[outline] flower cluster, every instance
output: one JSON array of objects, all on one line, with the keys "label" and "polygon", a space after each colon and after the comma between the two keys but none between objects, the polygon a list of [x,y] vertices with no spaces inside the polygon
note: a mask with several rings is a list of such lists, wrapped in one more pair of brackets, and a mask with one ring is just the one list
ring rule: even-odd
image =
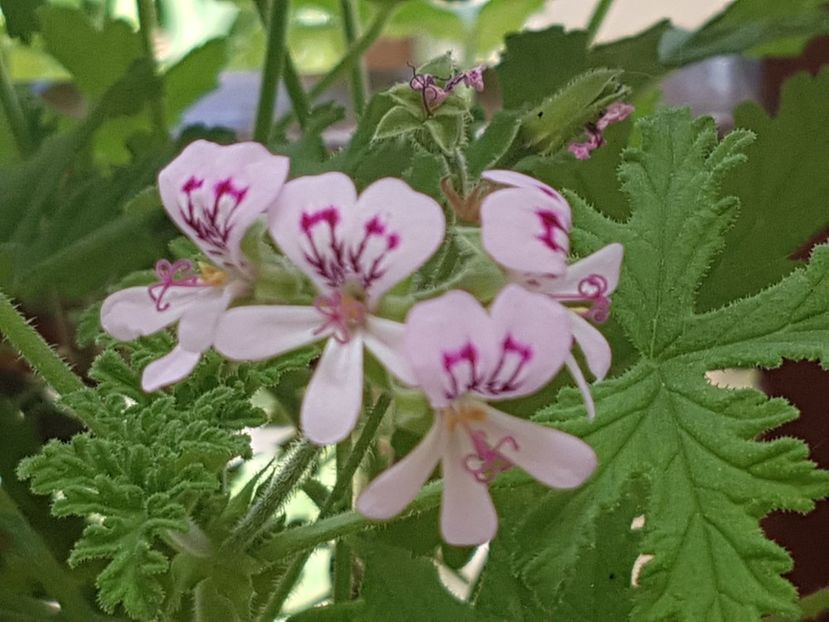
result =
[{"label": "flower cluster", "polygon": [[[413,76],[408,84],[413,90],[421,93],[424,110],[429,114],[443,103],[455,89],[461,85],[471,88],[478,92],[482,92],[484,88],[483,73],[485,68],[482,64],[469,70],[457,73],[449,78],[442,79],[430,74],[420,74],[413,68]],[[438,84],[438,80],[444,81],[443,87]]]},{"label": "flower cluster", "polygon": [[[602,379],[610,366],[610,347],[592,323],[607,319],[610,296],[618,281],[622,247],[615,243],[568,267],[570,207],[560,194],[535,179],[509,171],[487,171],[483,177],[497,188],[482,201],[481,234],[484,249],[512,278],[487,311],[471,294],[456,290],[412,306],[404,324],[378,315],[383,297],[422,266],[445,240],[445,222],[441,205],[395,178],[380,179],[358,194],[351,179],[338,172],[287,180],[289,161],[251,142],[225,147],[198,140],[190,146],[158,176],[163,205],[174,222],[203,252],[206,262],[160,260],[156,265],[157,283],[118,291],[105,300],[100,316],[105,330],[121,341],[147,335],[178,323],[178,345],[167,355],[145,367],[142,387],[151,392],[186,377],[210,346],[231,360],[263,360],[314,342],[326,342],[302,402],[300,417],[303,434],[319,445],[337,442],[351,434],[361,410],[365,348],[402,384],[420,387],[434,409],[434,425],[418,447],[372,482],[359,497],[356,508],[369,518],[386,519],[403,510],[441,461],[444,486],[441,527],[444,538],[452,544],[481,544],[494,536],[498,523],[487,486],[499,473],[516,465],[549,487],[568,488],[582,484],[594,470],[597,460],[591,447],[574,436],[504,414],[488,403],[534,393],[566,366],[583,392],[589,416],[594,416],[588,385],[570,350],[576,341],[593,376]],[[258,269],[241,251],[244,234],[260,216],[266,216],[271,237],[285,258],[307,276],[317,293],[307,304],[251,304]]]},{"label": "flower cluster", "polygon": [[634,106],[623,102],[615,102],[604,110],[598,120],[594,123],[590,123],[585,126],[585,133],[588,139],[583,142],[573,142],[568,147],[568,151],[579,160],[589,160],[593,152],[605,143],[604,132],[609,126],[623,121],[634,112]]}]

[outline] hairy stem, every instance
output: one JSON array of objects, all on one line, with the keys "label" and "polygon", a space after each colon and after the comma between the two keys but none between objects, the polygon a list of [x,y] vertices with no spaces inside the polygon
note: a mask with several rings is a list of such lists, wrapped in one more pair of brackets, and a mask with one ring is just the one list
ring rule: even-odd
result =
[{"label": "hairy stem", "polygon": [[288,50],[286,50],[284,62],[284,83],[299,124],[301,128],[306,129],[309,115],[309,102],[298,73]]},{"label": "hairy stem", "polygon": [[292,449],[281,463],[280,471],[272,476],[265,491],[240,522],[235,527],[221,547],[227,550],[244,551],[253,543],[275,514],[283,505],[308,473],[312,464],[320,451],[320,447],[303,440]]},{"label": "hairy stem", "polygon": [[589,21],[587,28],[587,41],[588,45],[592,44],[598,31],[602,25],[607,14],[614,0],[600,0],[594,11]]},{"label": "hairy stem", "polygon": [[[352,560],[350,548],[344,540],[339,540],[335,543],[333,577],[333,596],[334,602],[342,602],[350,599],[352,578],[351,571]],[[336,451],[337,475],[337,481],[344,480],[343,473],[352,446],[348,438],[337,444]],[[352,486],[347,486],[344,491],[340,506],[350,507],[352,499]]]},{"label": "hairy stem", "polygon": [[46,592],[60,603],[61,617],[69,622],[99,622],[106,618],[96,613],[94,608],[83,595],[78,583],[52,555],[47,546],[18,509],[14,501],[2,487],[0,487],[0,539],[4,540],[4,556],[17,556],[24,560],[28,566],[35,570],[39,583],[45,588]]},{"label": "hairy stem", "polygon": [[[308,99],[312,103],[330,88],[339,78],[341,74],[351,68],[362,56],[375,41],[379,38],[397,6],[396,2],[389,1],[380,5],[374,18],[368,29],[353,43],[339,63],[320,79],[308,93]],[[290,111],[277,121],[278,127],[286,127],[295,117],[294,111]]]},{"label": "hairy stem", "polygon": [[[337,482],[320,510],[317,522],[307,526],[312,527],[328,520],[334,520],[340,516],[350,516],[355,514],[350,512],[328,519],[339,502],[350,488],[353,476],[362,461],[369,446],[390,403],[390,396],[383,392],[369,413],[360,435],[343,467],[338,471]],[[274,619],[280,612],[285,601],[290,594],[306,562],[314,547],[299,547],[292,549],[292,553],[299,553],[291,562],[290,566],[269,598],[258,619],[263,622]],[[348,575],[348,594],[350,597],[350,567]],[[345,591],[345,580],[340,577],[344,584],[339,587],[340,591]],[[343,532],[340,536],[348,535],[348,532]],[[350,565],[350,552],[347,556]],[[335,571],[335,583],[338,577]],[[335,584],[335,599],[337,588]]]},{"label": "hairy stem", "polygon": [[0,331],[6,339],[52,388],[60,394],[64,395],[81,389],[85,386],[81,380],[46,342],[43,338],[26,320],[18,311],[8,297],[0,291]]},{"label": "hairy stem", "polygon": [[[156,60],[153,39],[153,33],[156,22],[154,0],[136,0],[140,31],[144,48],[145,55],[152,65],[154,75],[158,76],[158,68]],[[161,136],[166,137],[168,133],[162,91],[150,101],[152,120],[157,132]]]},{"label": "hairy stem", "polygon": [[2,106],[18,150],[22,156],[26,157],[34,151],[34,144],[10,76],[4,63],[3,54],[0,48],[0,102]]},{"label": "hairy stem", "polygon": [[273,116],[276,103],[277,89],[281,76],[285,59],[287,31],[290,8],[290,0],[273,0],[270,7],[267,30],[267,47],[260,88],[259,99],[253,137],[258,142],[266,144],[269,138],[273,122]]},{"label": "hairy stem", "polygon": [[[358,118],[363,114],[366,104],[368,87],[365,62],[361,57],[351,68],[351,91],[355,114]],[[348,46],[352,46],[359,36],[359,20],[354,0],[340,0],[340,4],[343,22],[344,35]]]}]

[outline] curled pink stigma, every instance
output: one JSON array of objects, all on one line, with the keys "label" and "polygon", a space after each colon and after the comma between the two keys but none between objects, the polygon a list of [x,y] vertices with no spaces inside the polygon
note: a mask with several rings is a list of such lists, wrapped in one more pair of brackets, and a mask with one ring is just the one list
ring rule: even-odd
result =
[{"label": "curled pink stigma", "polygon": [[165,259],[160,259],[155,266],[155,271],[159,282],[148,287],[148,294],[155,304],[157,311],[162,312],[168,309],[171,304],[163,298],[171,287],[198,287],[203,286],[197,275],[193,273],[192,261],[180,259],[172,263]]},{"label": "curled pink stigma", "polygon": [[605,323],[609,317],[610,301],[606,294],[608,290],[608,284],[606,279],[602,275],[596,274],[591,274],[581,280],[578,285],[579,293],[583,300],[587,300],[591,302],[591,307],[585,314],[585,316],[597,323]]},{"label": "curled pink stigma", "polygon": [[520,450],[518,444],[514,437],[510,436],[502,437],[493,447],[488,443],[486,434],[483,430],[468,431],[474,447],[474,452],[466,455],[464,459],[464,468],[473,475],[478,482],[488,484],[500,473],[510,469],[514,464],[501,453],[501,449],[505,444],[511,446],[514,451]]}]

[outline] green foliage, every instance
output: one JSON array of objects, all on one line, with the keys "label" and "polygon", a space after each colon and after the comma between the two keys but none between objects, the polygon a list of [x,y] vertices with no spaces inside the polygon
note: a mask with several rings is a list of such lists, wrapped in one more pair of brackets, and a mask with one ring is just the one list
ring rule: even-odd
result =
[{"label": "green foliage", "polygon": [[786,551],[764,538],[756,523],[772,509],[810,510],[814,500],[829,493],[829,478],[808,461],[808,447],[791,437],[757,443],[756,436],[797,416],[797,411],[781,400],[768,400],[755,390],[721,390],[706,383],[704,372],[725,367],[774,366],[784,357],[829,360],[829,278],[829,253],[825,247],[817,249],[807,270],[798,271],[774,287],[723,309],[695,315],[695,293],[713,258],[722,249],[724,233],[734,217],[738,202],[733,197],[716,198],[724,172],[743,160],[742,151],[752,139],[746,131],[735,131],[718,144],[711,120],[691,121],[688,112],[672,110],[640,122],[642,148],[627,150],[619,175],[631,203],[631,217],[623,222],[608,220],[573,195],[576,249],[583,253],[615,240],[626,245],[621,284],[614,298],[614,314],[641,358],[630,371],[595,388],[598,420],[592,425],[578,417],[584,410],[574,390],[563,390],[559,404],[538,414],[539,421],[557,421],[567,430],[578,432],[597,450],[601,465],[589,484],[571,494],[551,493],[526,515],[515,534],[514,562],[527,586],[546,607],[554,607],[575,567],[579,548],[597,532],[596,521],[620,500],[626,480],[644,475],[649,483],[642,551],[655,555],[641,573],[632,616],[638,620],[754,620],[764,613],[795,614],[794,588],[779,576],[792,566]]},{"label": "green foliage", "polygon": [[[249,440],[242,428],[263,423],[265,414],[249,402],[254,390],[275,383],[284,372],[306,367],[309,355],[300,352],[269,364],[243,365],[232,371],[214,355],[207,356],[193,376],[176,388],[174,394],[144,394],[140,388],[140,367],[171,347],[170,339],[163,334],[129,346],[128,361],[114,349],[105,350],[95,361],[89,375],[97,381],[97,388],[78,391],[63,398],[64,404],[90,421],[94,431],[76,435],[67,443],[52,441],[38,455],[20,462],[19,475],[30,480],[32,488],[38,494],[62,493],[53,500],[52,511],[57,516],[99,517],[89,521],[69,560],[73,566],[94,558],[108,561],[97,580],[99,604],[110,614],[120,605],[136,620],[154,619],[164,599],[164,575],[169,567],[168,551],[162,544],[191,529],[188,518],[194,510],[223,493],[223,473],[228,461],[237,456],[250,457]],[[209,585],[203,585],[196,597],[206,599]]]},{"label": "green foliage", "polygon": [[741,208],[734,227],[726,236],[726,248],[701,288],[698,303],[704,310],[753,293],[775,282],[796,267],[791,257],[829,223],[826,198],[829,193],[829,181],[823,156],[829,141],[829,129],[822,120],[823,103],[829,98],[829,71],[813,78],[803,73],[784,84],[779,114],[772,119],[758,105],[749,103],[738,108],[735,114],[735,125],[757,132],[757,141],[747,149],[748,163],[724,180],[723,191],[740,199]]},{"label": "green foliage", "polygon": [[783,3],[772,0],[737,0],[695,32],[672,31],[665,40],[661,53],[662,61],[669,65],[686,64],[716,55],[746,52],[755,55],[797,55],[813,36],[829,32],[829,15],[822,0],[793,0]]},{"label": "green foliage", "polygon": [[39,30],[39,25],[37,17],[37,11],[45,2],[45,0],[0,0],[0,10],[5,18],[6,30],[10,37],[17,37],[27,43],[31,42],[32,35]]}]

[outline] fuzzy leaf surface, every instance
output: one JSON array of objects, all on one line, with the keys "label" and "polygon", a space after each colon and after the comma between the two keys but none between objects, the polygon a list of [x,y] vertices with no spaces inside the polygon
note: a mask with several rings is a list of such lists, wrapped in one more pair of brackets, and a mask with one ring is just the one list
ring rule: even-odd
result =
[{"label": "fuzzy leaf surface", "polygon": [[538,413],[538,421],[558,421],[564,429],[579,434],[595,448],[601,463],[589,484],[571,493],[550,492],[517,528],[513,561],[524,582],[548,610],[556,607],[579,559],[579,548],[594,538],[598,520],[619,503],[629,481],[641,475],[649,483],[641,552],[655,555],[640,574],[632,620],[730,621],[755,620],[768,612],[796,616],[795,589],[780,576],[792,566],[787,552],[764,537],[757,522],[773,508],[809,512],[815,500],[829,493],[829,478],[808,460],[808,446],[790,437],[758,443],[757,436],[798,416],[797,411],[782,400],[770,400],[755,390],[723,390],[707,383],[705,372],[726,367],[776,366],[783,358],[829,360],[829,247],[817,248],[810,263],[770,289],[726,307],[701,314],[694,312],[696,293],[737,211],[737,199],[719,196],[720,183],[728,170],[742,161],[751,133],[735,131],[719,143],[711,119],[692,120],[686,110],[667,110],[641,121],[642,148],[626,150],[619,175],[631,205],[630,217],[622,223],[603,216],[571,194],[577,229],[572,238],[577,251],[584,254],[616,240],[626,246],[620,287],[614,296],[613,314],[638,353],[638,361],[623,374],[595,387],[598,418],[593,424],[584,420],[580,399],[572,389],[563,389],[558,403]]}]

